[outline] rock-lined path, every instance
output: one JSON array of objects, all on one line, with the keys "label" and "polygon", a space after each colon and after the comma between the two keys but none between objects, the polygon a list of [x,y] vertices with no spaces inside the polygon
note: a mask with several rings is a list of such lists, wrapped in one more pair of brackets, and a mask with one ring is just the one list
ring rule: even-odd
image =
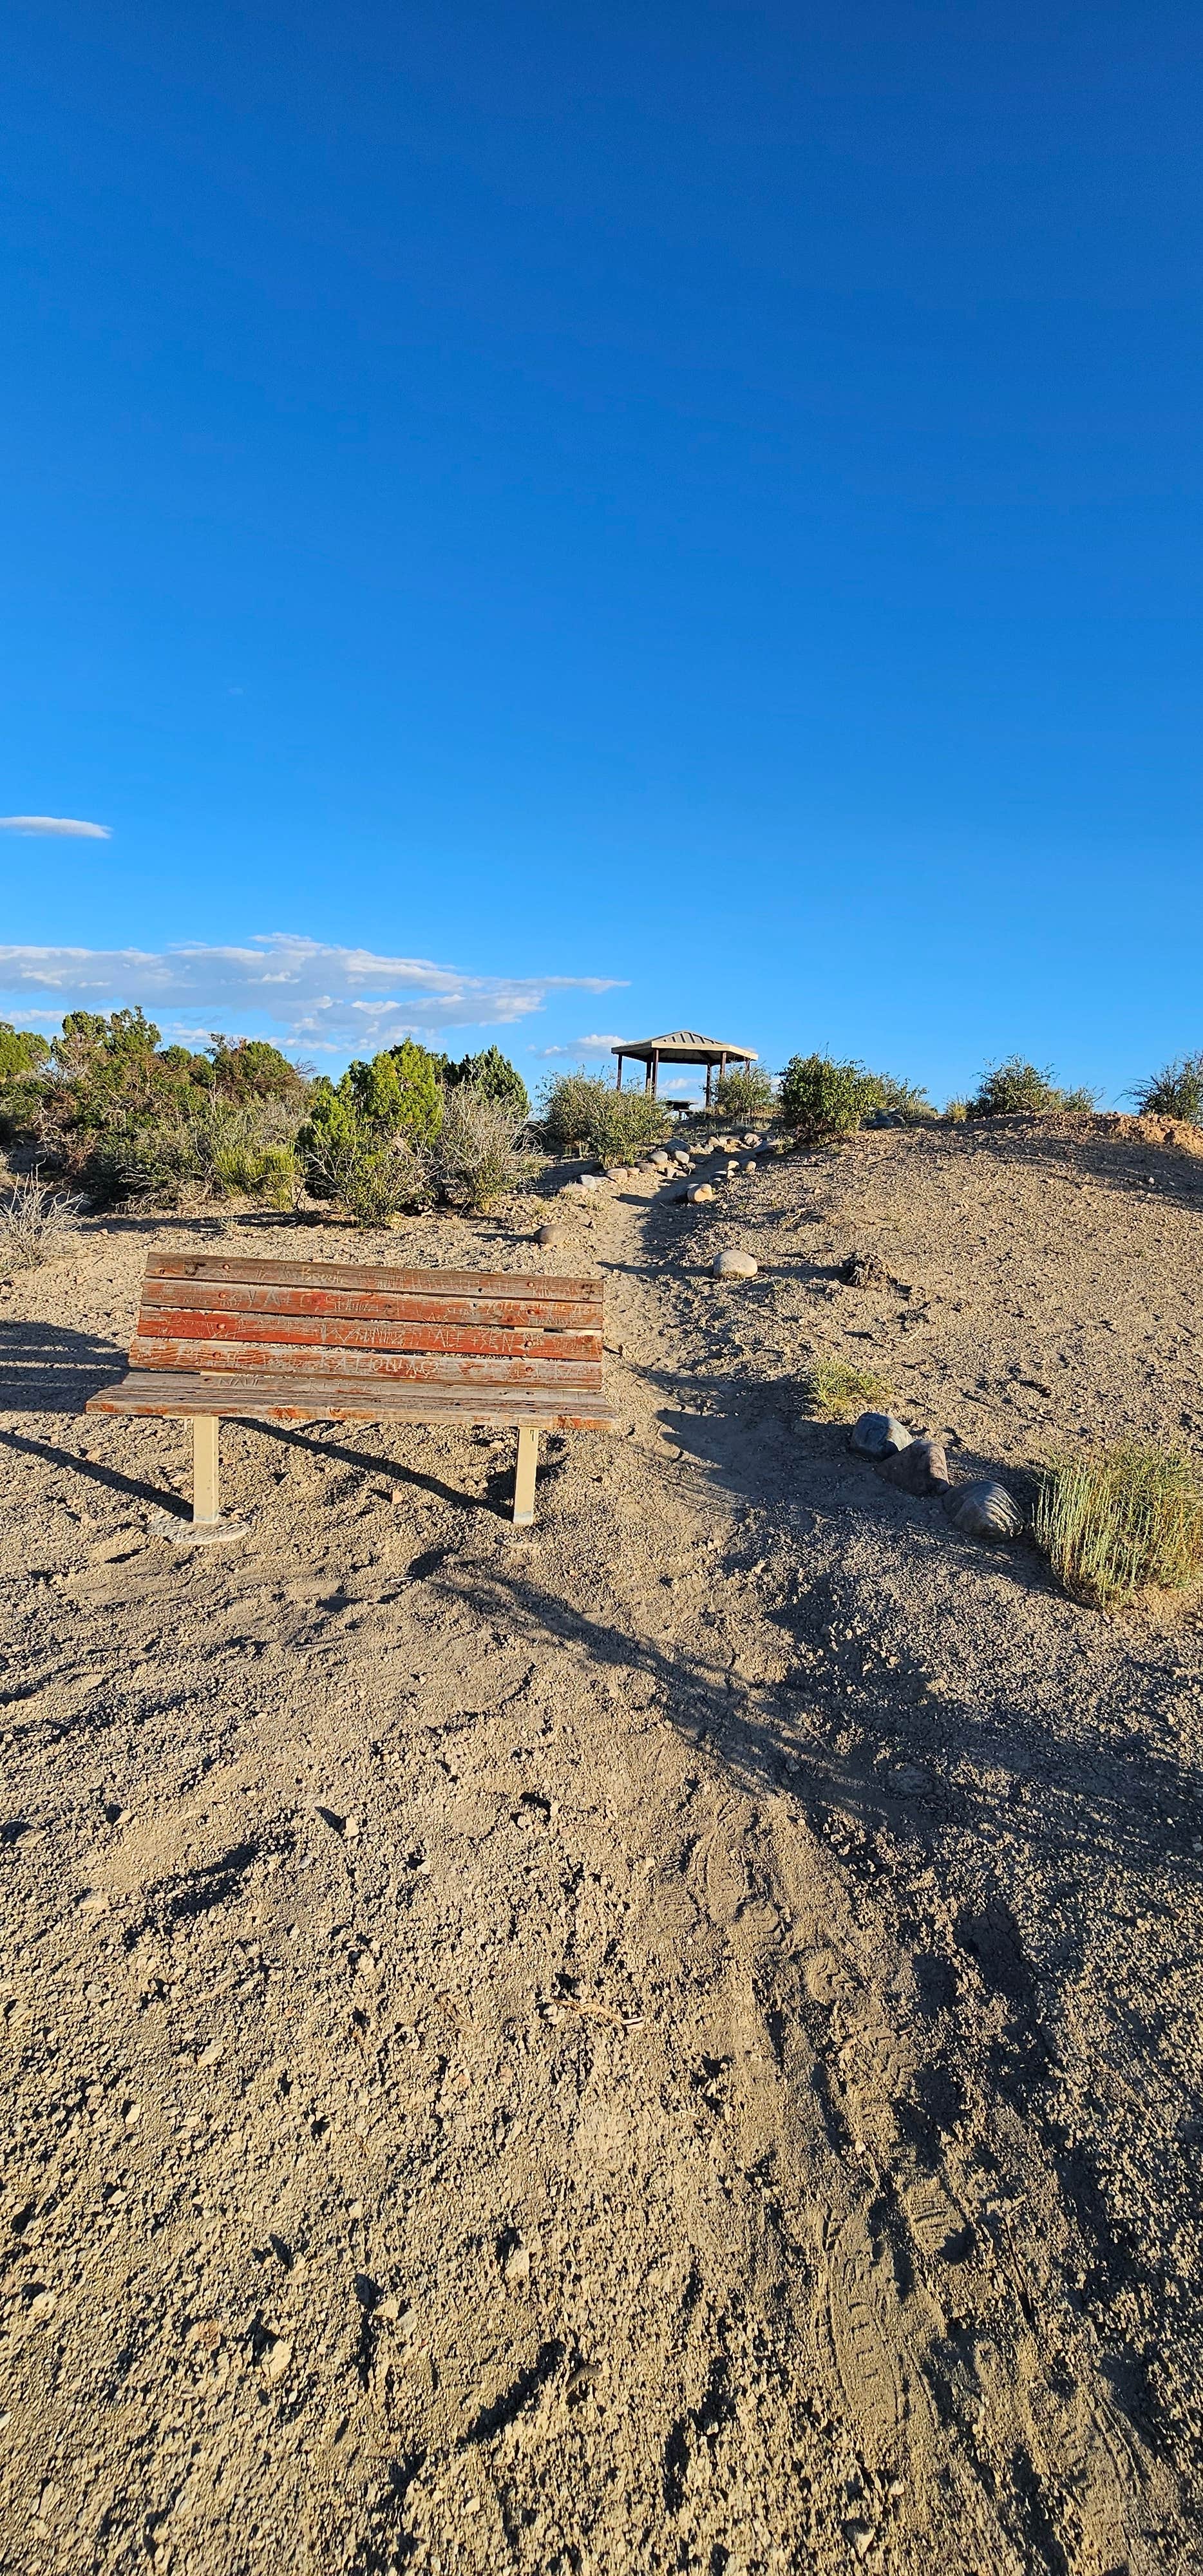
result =
[{"label": "rock-lined path", "polygon": [[[793,1386],[805,1350],[914,1337],[916,1297],[833,1287],[830,1272],[898,1191],[901,1205],[939,1189],[982,1195],[968,1164],[916,1166],[909,1136],[889,1136],[832,1170],[770,1165],[699,1209],[644,1181],[592,1194],[569,1223],[603,1266],[620,1439],[552,1442],[533,1534],[506,1525],[510,1442],[344,1429],[228,1433],[230,1499],[254,1514],[244,1551],[182,1558],[146,1535],[150,1497],[186,1454],[172,1428],[81,1420],[77,1403],[127,1334],[151,1227],[91,1228],[78,1272],[46,1271],[0,1307],[15,1401],[0,1421],[6,1635],[5,2016],[14,2109],[7,2146],[5,2569],[257,2571],[283,2554],[301,2570],[670,2571],[757,2576],[797,2569],[1151,2571],[1203,2564],[1190,2474],[1199,2381],[1190,2285],[1189,2082],[1197,2067],[1198,1821],[1182,1729],[1198,1701],[1191,1633],[1132,1647],[1051,1593],[1031,1552],[987,1553],[799,1416]],[[530,1266],[528,1235],[414,1223],[404,1257]],[[956,1409],[911,1377],[907,1421],[954,1436]],[[715,1279],[715,1250],[740,1241],[759,1259],[756,1279]],[[958,1470],[1018,1463],[997,1439]]]}]

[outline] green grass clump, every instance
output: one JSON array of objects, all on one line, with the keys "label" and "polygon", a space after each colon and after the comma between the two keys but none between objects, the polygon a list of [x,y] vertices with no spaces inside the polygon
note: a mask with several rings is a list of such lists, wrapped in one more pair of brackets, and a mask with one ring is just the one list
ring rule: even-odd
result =
[{"label": "green grass clump", "polygon": [[1203,1581],[1203,1489],[1191,1461],[1178,1451],[1135,1442],[1118,1444],[1096,1456],[1061,1455],[1048,1462],[1037,1503],[1033,1532],[1068,1591],[1101,1607],[1122,1606],[1144,1593],[1185,1593]]},{"label": "green grass clump", "polygon": [[1138,1115],[1157,1115],[1203,1126],[1203,1052],[1180,1057],[1138,1087],[1135,1095]]},{"label": "green grass clump", "polygon": [[805,1372],[801,1381],[801,1392],[809,1412],[817,1418],[832,1421],[854,1421],[863,1411],[886,1410],[891,1391],[887,1382],[872,1373],[839,1359],[820,1359]]}]

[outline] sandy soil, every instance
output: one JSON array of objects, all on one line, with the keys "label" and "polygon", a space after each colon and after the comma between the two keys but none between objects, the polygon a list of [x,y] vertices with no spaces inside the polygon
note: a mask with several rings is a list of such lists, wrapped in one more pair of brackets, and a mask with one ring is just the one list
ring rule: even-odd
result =
[{"label": "sandy soil", "polygon": [[[939,1503],[908,1500],[799,1409],[798,1370],[822,1350],[882,1368],[909,1423],[945,1435],[958,1473],[1026,1470],[1049,1445],[1137,1429],[1200,1440],[1198,1260],[1203,1168],[1140,1137],[1016,1127],[865,1135],[840,1157],[772,1162],[702,1211],[644,1183],[607,1190],[571,1223],[607,1279],[609,1379],[623,1434],[549,1441],[534,1532],[507,1524],[511,1439],[327,1427],[223,1433],[227,1502],[252,1518],[241,1549],[190,1554],[149,1533],[152,1505],[188,1482],[184,1427],[85,1418],[85,1395],[121,1368],[146,1250],[167,1241],[378,1256],[380,1241],[233,1220],[87,1223],[76,1252],[0,1299],[3,1689],[4,2373],[0,2566],[14,2571],[521,2570],[524,2576],[781,2576],[794,2569],[1118,2576],[1203,2567],[1199,2267],[1202,1627],[1128,1630],[1060,1597],[1029,1545],[994,1553],[953,1535]],[[415,1220],[392,1254],[449,1265],[572,1267],[518,1227]],[[878,1251],[897,1286],[841,1288],[833,1271],[850,1249]],[[707,1265],[726,1242],[756,1250],[762,1276],[720,1284]]]}]

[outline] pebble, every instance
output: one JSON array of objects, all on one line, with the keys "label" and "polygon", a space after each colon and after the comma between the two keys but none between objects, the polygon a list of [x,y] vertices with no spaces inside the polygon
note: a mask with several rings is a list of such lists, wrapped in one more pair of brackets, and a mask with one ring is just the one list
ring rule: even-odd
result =
[{"label": "pebble", "polygon": [[861,1454],[874,1458],[884,1458],[900,1455],[910,1443],[912,1435],[899,1421],[888,1415],[876,1412],[866,1412],[854,1423],[850,1437],[852,1448]]},{"label": "pebble", "polygon": [[292,2345],[286,2339],[277,2337],[269,2343],[261,2358],[259,2367],[263,2378],[270,2385],[276,2385],[286,2374],[292,2361]]},{"label": "pebble", "polygon": [[561,1248],[567,1240],[562,1229],[549,1222],[541,1227],[536,1238],[537,1243],[544,1248]]},{"label": "pebble", "polygon": [[502,2267],[503,2277],[507,2287],[521,2286],[530,2279],[530,2255],[526,2245],[518,2244],[509,2248],[504,2257]]},{"label": "pebble", "polygon": [[754,1176],[757,1169],[756,1162],[750,1159],[745,1161],[742,1168],[745,1175]]},{"label": "pebble", "polygon": [[946,1491],[950,1485],[946,1454],[942,1444],[928,1439],[910,1440],[905,1449],[890,1461],[886,1471],[890,1481],[915,1497],[924,1497],[936,1492]]},{"label": "pebble", "polygon": [[96,1917],[107,1913],[109,1902],[108,1896],[103,1890],[89,1889],[81,1896],[77,1911],[84,1917]]},{"label": "pebble", "polygon": [[219,2062],[224,2052],[222,2043],[218,2040],[214,2040],[201,2051],[196,2060],[197,2067],[204,2069],[211,2068]]},{"label": "pebble", "polygon": [[860,2521],[851,2521],[844,2526],[847,2539],[857,2558],[862,2560],[866,2557],[875,2537],[873,2527]]},{"label": "pebble", "polygon": [[755,1258],[745,1251],[735,1248],[718,1252],[712,1266],[714,1275],[722,1277],[733,1277],[750,1278],[758,1275],[759,1266]]},{"label": "pebble", "polygon": [[600,1190],[603,1184],[599,1176],[586,1174],[581,1176],[577,1184],[580,1190],[588,1195]]},{"label": "pebble", "polygon": [[981,1479],[952,1490],[949,1504],[953,1525],[960,1533],[990,1542],[1004,1542],[1018,1535],[1024,1526],[1024,1515],[1017,1501],[1002,1483],[991,1479]]},{"label": "pebble", "polygon": [[689,1203],[694,1205],[710,1203],[715,1200],[715,1191],[709,1183],[701,1183],[691,1187],[687,1194]]}]

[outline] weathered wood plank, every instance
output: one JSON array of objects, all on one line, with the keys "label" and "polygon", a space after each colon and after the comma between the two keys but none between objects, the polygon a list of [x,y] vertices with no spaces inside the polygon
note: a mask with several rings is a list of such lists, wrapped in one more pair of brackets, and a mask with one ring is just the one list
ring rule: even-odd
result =
[{"label": "weathered wood plank", "polygon": [[[331,1374],[389,1382],[537,1385],[552,1384],[568,1389],[601,1387],[601,1359],[527,1359],[520,1356],[477,1357],[436,1352],[402,1353],[341,1348],[330,1356]],[[136,1335],[129,1352],[131,1368],[229,1372],[269,1372],[276,1377],[320,1375],[313,1344],[296,1347],[279,1344],[170,1339]]]},{"label": "weathered wood plank", "polygon": [[561,1277],[449,1270],[419,1270],[330,1262],[285,1262],[186,1252],[160,1252],[148,1256],[147,1277],[240,1281],[252,1284],[342,1288],[365,1293],[406,1293],[512,1297],[541,1301],[596,1302],[602,1297],[603,1283],[596,1277]]},{"label": "weathered wood plank", "polygon": [[480,1325],[367,1321],[238,1313],[233,1316],[208,1310],[148,1310],[144,1304],[138,1323],[137,1340],[296,1347],[315,1352],[350,1350],[385,1353],[442,1352],[448,1354],[542,1358],[558,1362],[602,1359],[601,1332],[549,1332],[533,1328],[502,1330]]},{"label": "weathered wood plank", "polygon": [[434,1293],[366,1293],[280,1284],[233,1283],[155,1277],[145,1280],[142,1296],[142,1314],[188,1310],[217,1313],[313,1316],[367,1320],[485,1324],[499,1329],[550,1328],[601,1330],[602,1295],[586,1300],[547,1300],[439,1295]]},{"label": "weathered wood plank", "polygon": [[88,1399],[86,1411],[112,1415],[172,1418],[213,1416],[236,1419],[387,1421],[508,1429],[527,1423],[546,1429],[615,1429],[620,1417],[604,1397],[542,1389],[419,1387],[331,1378],[311,1381],[138,1370]]}]

